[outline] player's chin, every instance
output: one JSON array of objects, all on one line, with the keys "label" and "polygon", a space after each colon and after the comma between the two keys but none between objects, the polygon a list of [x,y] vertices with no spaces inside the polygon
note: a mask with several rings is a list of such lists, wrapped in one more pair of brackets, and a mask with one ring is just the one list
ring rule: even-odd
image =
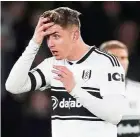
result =
[{"label": "player's chin", "polygon": [[56,60],[61,60],[65,58],[61,56],[54,56]]}]

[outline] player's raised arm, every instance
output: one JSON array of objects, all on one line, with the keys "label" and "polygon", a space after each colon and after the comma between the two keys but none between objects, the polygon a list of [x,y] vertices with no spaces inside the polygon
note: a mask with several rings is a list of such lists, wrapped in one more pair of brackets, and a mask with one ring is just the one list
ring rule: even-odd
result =
[{"label": "player's raised arm", "polygon": [[[37,25],[35,29],[35,31],[33,37],[30,41],[28,45],[22,55],[17,61],[13,67],[6,82],[6,90],[10,92],[15,94],[25,92],[32,90],[34,90],[37,88],[41,87],[42,83],[42,78],[36,78],[31,72],[29,72],[34,59],[36,55],[43,40],[44,36],[46,36],[47,32],[47,29],[51,27],[51,26],[55,24],[53,22],[47,23],[46,22],[50,20],[48,18],[40,17]],[[39,73],[41,73],[40,71]],[[37,82],[36,80],[37,79]]]}]

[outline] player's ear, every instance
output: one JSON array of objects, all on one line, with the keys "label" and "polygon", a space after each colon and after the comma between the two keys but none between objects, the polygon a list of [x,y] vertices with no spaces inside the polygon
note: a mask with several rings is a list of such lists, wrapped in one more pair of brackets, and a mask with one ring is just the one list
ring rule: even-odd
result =
[{"label": "player's ear", "polygon": [[76,29],[73,33],[73,40],[74,42],[78,40],[79,36],[79,31],[77,30]]}]

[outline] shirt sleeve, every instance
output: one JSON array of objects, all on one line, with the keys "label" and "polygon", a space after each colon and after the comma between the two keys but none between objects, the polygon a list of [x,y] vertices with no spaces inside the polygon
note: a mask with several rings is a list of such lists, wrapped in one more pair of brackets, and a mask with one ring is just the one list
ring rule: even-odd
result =
[{"label": "shirt sleeve", "polygon": [[98,83],[100,88],[100,92],[101,96],[110,95],[120,94],[124,96],[125,96],[125,75],[123,67],[122,67],[120,63],[119,66],[112,66],[109,64],[107,65],[105,65],[99,74],[98,81],[99,81]]},{"label": "shirt sleeve", "polygon": [[42,91],[43,90],[49,88],[50,88],[50,80],[51,68],[51,64],[50,59],[45,59],[44,61],[35,68],[31,70],[28,74],[31,82],[31,86],[30,90],[32,91],[37,90],[37,89]]},{"label": "shirt sleeve", "polygon": [[32,70],[30,71],[32,63],[33,63],[35,57],[38,52],[39,48],[39,44],[38,46],[33,40],[31,40],[25,50],[17,61],[14,65],[7,79],[5,86],[6,86],[6,90],[14,94],[16,94],[21,93],[38,89],[40,89],[46,86],[47,88],[49,85],[49,72],[50,64],[49,59],[44,60],[42,63]]}]

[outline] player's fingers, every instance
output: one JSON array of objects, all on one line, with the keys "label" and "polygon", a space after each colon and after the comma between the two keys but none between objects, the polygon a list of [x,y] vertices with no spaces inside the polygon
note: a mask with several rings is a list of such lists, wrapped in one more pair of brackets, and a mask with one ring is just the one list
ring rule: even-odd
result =
[{"label": "player's fingers", "polygon": [[64,81],[62,77],[56,76],[53,78],[60,81],[63,83],[63,81]]},{"label": "player's fingers", "polygon": [[54,68],[58,70],[63,71],[66,75],[67,73],[67,75],[72,73],[67,67],[63,66],[53,65],[53,69]]},{"label": "player's fingers", "polygon": [[58,75],[58,76],[63,78],[67,76],[63,71],[53,70],[52,69],[52,73],[54,73]]},{"label": "player's fingers", "polygon": [[49,18],[40,17],[38,22],[37,27],[38,27],[42,26],[45,22],[49,21]]},{"label": "player's fingers", "polygon": [[55,24],[52,22],[44,24],[37,30],[41,32],[42,31],[47,32],[48,30],[47,29]]},{"label": "player's fingers", "polygon": [[54,31],[56,30],[47,30],[45,31],[44,32],[44,36],[47,36],[48,34],[48,36],[56,32]]}]

